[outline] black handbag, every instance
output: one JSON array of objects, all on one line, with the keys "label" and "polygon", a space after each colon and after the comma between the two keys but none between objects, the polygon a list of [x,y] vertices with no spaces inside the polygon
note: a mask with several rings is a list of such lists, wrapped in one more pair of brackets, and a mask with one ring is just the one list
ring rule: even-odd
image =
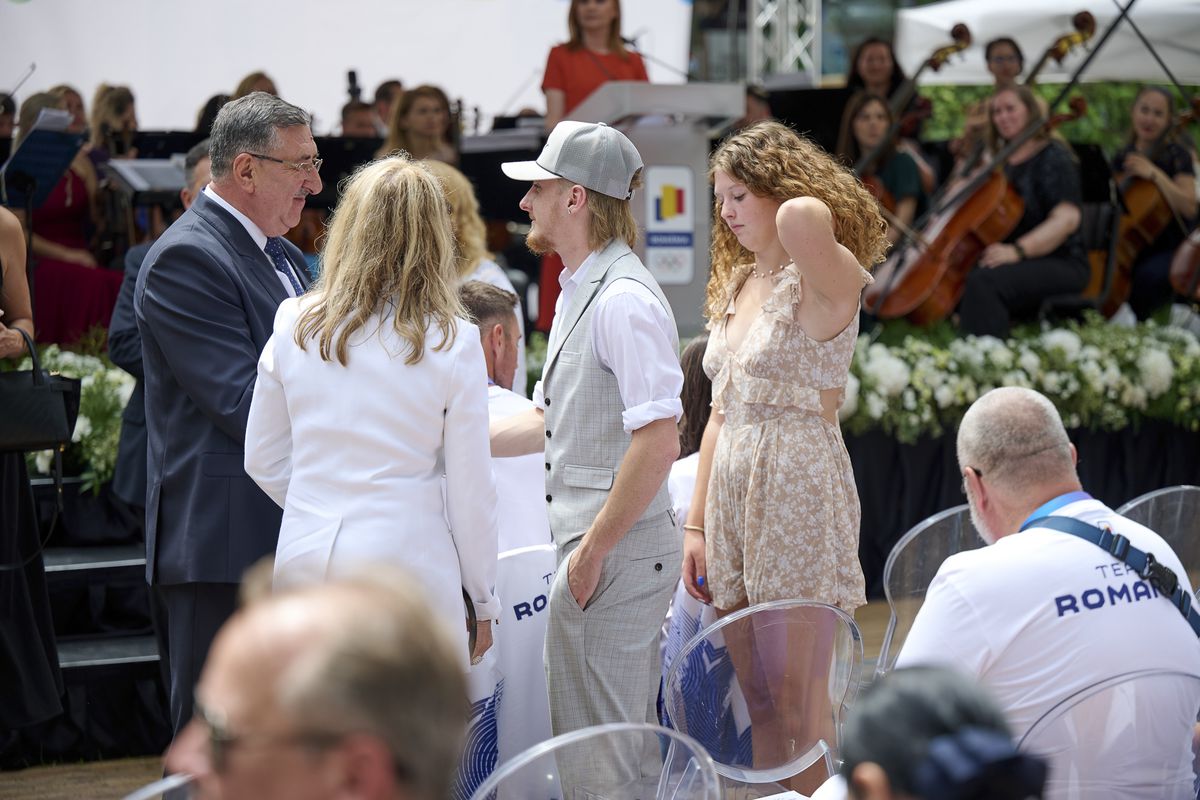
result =
[{"label": "black handbag", "polygon": [[0,452],[29,451],[64,448],[71,440],[80,404],[81,380],[46,373],[41,369],[38,353],[29,335],[19,328],[13,328],[21,333],[30,351],[33,369],[26,371],[0,372]]},{"label": "black handbag", "polygon": [[[0,563],[0,572],[22,570],[41,555],[64,509],[62,453],[71,440],[80,406],[81,380],[46,373],[41,368],[38,354],[30,335],[18,328],[13,328],[20,332],[28,347],[32,362],[32,370],[0,372],[0,452],[24,452],[49,449],[54,450],[53,473],[56,497],[54,515],[47,526],[45,538],[39,540],[35,552],[10,563]],[[27,484],[30,505],[34,503],[32,488]]]}]

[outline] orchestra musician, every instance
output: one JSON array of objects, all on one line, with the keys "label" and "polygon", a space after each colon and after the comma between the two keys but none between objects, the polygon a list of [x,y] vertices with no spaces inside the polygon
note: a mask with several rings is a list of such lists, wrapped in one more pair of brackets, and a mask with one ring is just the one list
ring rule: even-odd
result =
[{"label": "orchestra musician", "polygon": [[[1035,317],[1045,297],[1082,291],[1089,279],[1089,266],[1080,235],[1082,191],[1078,166],[1068,145],[1055,135],[1040,132],[1016,148],[1003,168],[1008,181],[1023,201],[1023,216],[1005,241],[987,245],[974,269],[969,272],[958,308],[959,328],[963,333],[1007,338],[1013,321]],[[1031,122],[1045,116],[1039,101],[1027,86],[1015,85],[999,90],[990,101],[989,145],[994,153],[1024,132]]]},{"label": "orchestra musician", "polygon": [[1138,253],[1132,267],[1132,284],[1128,302],[1138,318],[1143,320],[1171,299],[1173,291],[1169,281],[1171,257],[1186,236],[1197,213],[1196,185],[1191,155],[1173,130],[1174,98],[1166,88],[1148,85],[1141,88],[1135,98],[1131,111],[1131,128],[1127,144],[1116,153],[1112,161],[1113,172],[1122,178],[1133,177],[1152,182],[1158,191],[1156,201],[1168,204],[1173,219],[1158,236]]},{"label": "orchestra musician", "polygon": [[860,178],[888,213],[888,241],[894,243],[902,233],[901,226],[911,226],[925,200],[917,163],[909,153],[898,149],[895,140],[882,144],[893,123],[893,116],[884,97],[863,91],[856,94],[849,101],[844,112],[836,152],[847,165],[853,165],[866,153],[882,145],[883,149],[875,164]]}]

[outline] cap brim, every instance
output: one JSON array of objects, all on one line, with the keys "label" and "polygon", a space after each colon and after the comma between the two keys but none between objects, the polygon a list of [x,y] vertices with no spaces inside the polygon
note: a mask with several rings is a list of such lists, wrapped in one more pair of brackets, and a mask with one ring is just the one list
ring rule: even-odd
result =
[{"label": "cap brim", "polygon": [[517,181],[524,181],[553,180],[561,177],[539,166],[536,161],[523,161],[521,162],[505,162],[501,164],[501,169],[506,176]]}]

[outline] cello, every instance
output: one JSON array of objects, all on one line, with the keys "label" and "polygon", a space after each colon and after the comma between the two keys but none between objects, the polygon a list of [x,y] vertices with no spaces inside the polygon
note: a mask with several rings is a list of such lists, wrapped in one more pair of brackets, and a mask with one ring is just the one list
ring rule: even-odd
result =
[{"label": "cello", "polygon": [[[1126,212],[1120,218],[1118,235],[1113,245],[1116,251],[1115,266],[1109,291],[1101,303],[1101,312],[1110,318],[1129,298],[1132,288],[1133,267],[1142,251],[1153,243],[1173,223],[1183,225],[1154,181],[1130,176],[1121,181],[1120,194]],[[1172,125],[1164,132],[1149,157],[1152,162],[1161,157],[1167,145],[1176,139],[1181,130],[1200,115],[1200,97],[1193,98],[1190,109],[1178,115]],[[1092,296],[1098,295],[1097,276],[1103,277],[1107,253],[1099,252],[1090,255],[1093,279],[1090,289]]]},{"label": "cello", "polygon": [[879,270],[880,274],[864,295],[866,307],[881,318],[907,317],[917,325],[926,325],[944,319],[954,310],[964,291],[967,275],[987,246],[1004,240],[1020,222],[1024,209],[1024,202],[1007,180],[1002,168],[1015,151],[1039,134],[1048,132],[1063,123],[1077,119],[1086,112],[1086,101],[1080,96],[1069,101],[1071,112],[1053,116],[1048,120],[1036,119],[1002,149],[985,168],[956,188],[950,201],[937,211],[921,232],[920,238],[889,259]]},{"label": "cello", "polygon": [[1183,297],[1192,302],[1200,302],[1200,228],[1196,228],[1176,250],[1170,266],[1169,279],[1174,290]]}]

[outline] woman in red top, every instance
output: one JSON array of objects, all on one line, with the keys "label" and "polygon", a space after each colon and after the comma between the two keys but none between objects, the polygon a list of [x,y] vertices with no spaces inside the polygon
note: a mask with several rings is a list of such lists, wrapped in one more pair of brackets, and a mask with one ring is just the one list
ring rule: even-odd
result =
[{"label": "woman in red top", "polygon": [[[619,0],[572,0],[568,17],[569,41],[551,49],[541,85],[546,98],[545,130],[550,131],[559,122],[571,116],[571,112],[598,88],[608,81],[649,81],[645,66],[639,54],[627,50],[621,37],[621,13]],[[539,286],[537,329],[545,332],[549,331],[560,289],[558,276],[564,266],[556,254],[543,256]]]},{"label": "woman in red top", "polygon": [[572,0],[568,17],[569,41],[553,48],[549,54],[542,86],[547,103],[545,127],[548,132],[563,118],[569,118],[570,113],[603,83],[613,80],[631,81],[649,81],[641,56],[626,49],[620,35],[621,12],[619,0]]}]

